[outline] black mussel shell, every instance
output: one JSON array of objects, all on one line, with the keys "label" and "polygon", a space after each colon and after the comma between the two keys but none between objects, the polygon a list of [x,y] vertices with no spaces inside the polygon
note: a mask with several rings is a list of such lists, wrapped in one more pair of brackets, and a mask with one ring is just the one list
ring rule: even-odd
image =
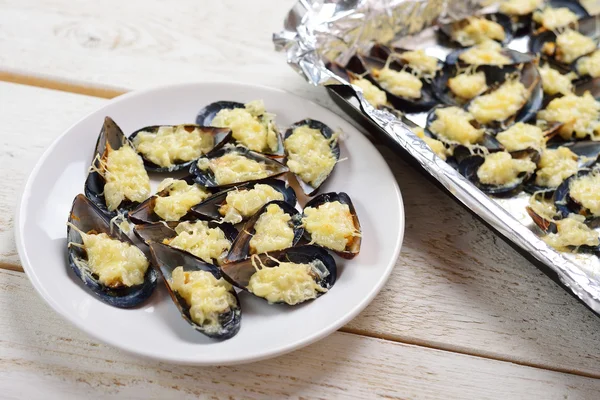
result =
[{"label": "black mussel shell", "polygon": [[558,231],[556,223],[554,220],[550,220],[542,216],[537,213],[529,206],[527,206],[526,209],[527,212],[537,226],[545,233],[557,233]]},{"label": "black mussel shell", "polygon": [[172,299],[184,319],[196,330],[211,338],[218,339],[229,339],[237,334],[241,325],[242,312],[238,296],[232,287],[230,293],[235,297],[237,305],[228,312],[219,316],[220,327],[217,332],[208,331],[206,328],[193,321],[190,315],[190,307],[184,299],[171,289],[170,282],[173,270],[177,267],[181,266],[186,271],[204,271],[209,272],[217,279],[221,279],[222,275],[220,269],[215,265],[206,263],[200,259],[184,251],[161,244],[157,243],[151,243],[150,249],[154,263],[159,269]]},{"label": "black mussel shell", "polygon": [[[500,65],[502,66],[518,64],[530,63],[536,61],[536,55],[529,53],[524,53],[514,50],[506,48],[501,49],[501,54],[503,54],[512,60],[512,64]],[[460,60],[459,57],[462,53],[468,50],[468,48],[456,50],[447,55],[445,62],[446,65],[458,65],[462,67],[465,67],[469,65]]]},{"label": "black mussel shell", "polygon": [[476,44],[474,43],[464,44],[453,40],[452,35],[455,30],[468,23],[469,18],[483,18],[497,23],[503,27],[505,34],[505,39],[499,43],[505,44],[509,43],[513,38],[513,25],[510,17],[501,13],[486,13],[488,14],[475,15],[472,17],[462,19],[458,21],[454,21],[450,23],[443,24],[439,26],[439,31],[446,35],[448,39],[454,43],[459,45],[462,47],[466,47]]},{"label": "black mussel shell", "polygon": [[477,172],[479,168],[484,162],[485,158],[479,155],[474,155],[465,158],[459,163],[458,168],[459,173],[462,175],[475,185],[480,190],[487,194],[499,197],[508,197],[517,193],[521,190],[524,182],[530,178],[531,174],[522,174],[517,178],[515,182],[508,185],[491,185],[482,183],[477,176]]},{"label": "black mussel shell", "polygon": [[[359,235],[362,233],[359,219],[353,204],[349,196],[343,192],[336,193],[335,191],[318,195],[305,204],[305,209],[309,207],[316,208],[325,203],[337,201],[348,206],[353,219],[354,228]],[[347,259],[351,259],[359,254],[362,240],[361,236],[354,236],[344,251],[337,251],[330,249],[340,256]],[[304,235],[305,239],[309,242],[313,242],[310,233],[305,228]],[[310,243],[318,246],[320,245],[317,243]],[[304,213],[301,217],[305,217]]]},{"label": "black mussel shell", "polygon": [[[422,111],[426,110],[434,106],[437,102],[428,83],[424,81],[421,91],[421,98],[417,99],[411,99],[398,96],[391,93],[383,88],[370,72],[374,69],[382,69],[385,65],[385,60],[368,56],[353,56],[348,63],[345,68],[353,73],[360,75],[369,80],[380,89],[385,92],[389,103],[396,109],[413,112]],[[388,68],[398,71],[402,70],[404,67],[396,61],[391,61]]]},{"label": "black mussel shell", "polygon": [[553,143],[547,147],[552,148],[564,147],[568,148],[579,157],[578,164],[579,168],[582,169],[589,168],[597,164],[600,158],[600,142],[596,141],[573,141],[575,142]]},{"label": "black mussel shell", "polygon": [[[200,110],[196,118],[196,124],[204,126],[211,126],[212,122],[220,110],[228,109],[245,108],[245,104],[239,102],[229,101],[218,101],[208,105]],[[261,153],[267,154],[274,157],[279,157],[283,156],[283,147],[281,137],[278,131],[277,133],[278,147],[276,151],[262,151]]]},{"label": "black mussel shell", "polygon": [[100,283],[90,270],[82,271],[76,264],[87,264],[87,257],[85,249],[70,244],[83,244],[82,238],[78,230],[85,233],[93,231],[97,233],[105,233],[112,238],[134,246],[126,234],[122,232],[118,226],[111,224],[107,216],[87,198],[80,193],[74,200],[69,219],[69,225],[67,231],[67,246],[69,265],[76,275],[92,292],[98,299],[112,306],[123,308],[129,308],[137,306],[151,296],[156,286],[157,274],[152,265],[149,266],[145,275],[143,284],[130,287],[116,288],[110,288]]},{"label": "black mussel shell", "polygon": [[[556,8],[554,9],[562,8],[566,8],[578,16],[580,19],[585,18],[590,16],[587,10],[576,0],[546,0],[543,5],[543,7]],[[538,23],[532,18],[532,26],[531,30],[534,35],[539,33],[548,29],[542,26]],[[570,24],[569,27],[573,27],[577,24]],[[543,12],[543,8],[538,10]]]},{"label": "black mussel shell", "polygon": [[[181,124],[187,132],[193,132],[196,128],[205,133],[210,133],[214,138],[214,145],[213,149],[219,148],[231,140],[231,130],[228,128],[219,128],[207,126],[201,126],[193,124]],[[162,167],[145,158],[145,155],[138,151],[144,162],[145,169],[152,172],[172,172],[181,170],[189,167],[195,160],[181,161],[176,163],[170,167]],[[168,125],[155,125],[142,128],[134,132],[129,136],[129,140],[133,143],[133,139],[141,132],[143,131],[151,133],[156,133],[162,127]]]},{"label": "black mussel shell", "polygon": [[[307,125],[309,128],[319,130],[325,139],[331,140],[335,132],[327,125],[319,121],[311,119],[304,119],[293,124],[287,129],[284,135],[284,145],[285,143],[285,139],[292,135],[295,129]],[[320,187],[329,177],[335,168],[335,166],[326,177],[316,186],[308,182],[303,181],[299,175],[295,175],[304,193],[309,196],[313,196],[318,191]],[[340,148],[337,140],[332,140],[330,143],[330,149],[337,162],[340,157]],[[290,157],[286,148],[286,157]],[[287,165],[287,158],[286,163]]]},{"label": "black mussel shell", "polygon": [[221,157],[228,153],[233,152],[237,153],[242,156],[255,161],[264,163],[269,174],[267,177],[240,182],[224,184],[217,183],[214,174],[210,169],[202,170],[198,167],[197,162],[193,163],[190,168],[190,172],[194,177],[195,182],[207,188],[224,188],[231,187],[245,183],[262,181],[268,178],[274,178],[289,172],[289,169],[284,165],[259,153],[254,152],[241,146],[226,146],[209,153],[201,158],[213,159]]},{"label": "black mussel shell", "polygon": [[[282,262],[305,263],[309,263],[319,260],[327,270],[329,274],[317,283],[326,289],[330,289],[335,283],[337,276],[337,268],[334,258],[325,250],[317,246],[307,245],[287,249],[266,254],[255,255],[251,258],[223,265],[222,272],[229,282],[241,289],[246,290],[251,277],[256,271],[253,262],[259,265],[261,264],[268,268],[277,266],[278,264],[275,260]],[[318,297],[325,293],[318,293]]]},{"label": "black mussel shell", "polygon": [[266,204],[253,216],[245,223],[235,241],[232,245],[229,253],[226,258],[226,263],[234,262],[249,257],[252,253],[250,247],[250,242],[255,232],[254,227],[259,218],[266,210],[269,205],[274,204],[279,206],[284,212],[292,217],[290,223],[294,232],[294,236],[290,247],[295,246],[302,237],[304,233],[304,229],[302,226],[302,217],[299,211],[292,205],[284,201],[273,201]]},{"label": "black mussel shell", "polygon": [[596,226],[600,221],[600,216],[594,216],[591,211],[583,207],[583,206],[570,196],[570,183],[574,180],[594,172],[594,170],[587,169],[583,169],[563,181],[556,190],[554,196],[554,201],[556,208],[565,219],[570,213],[586,216],[586,223]]},{"label": "black mussel shell", "polygon": [[[121,129],[111,118],[106,116],[96,144],[92,165],[99,169],[100,163],[99,159],[103,159],[107,157],[108,147],[116,151],[126,144],[129,144],[134,149],[133,145],[128,140]],[[117,212],[122,212],[130,210],[136,207],[139,203],[124,200],[118,209],[112,212],[108,211],[104,194],[105,179],[96,171],[90,171],[86,179],[84,186],[84,190],[85,196],[89,199],[106,214],[113,216],[117,215]]]},{"label": "black mussel shell", "polygon": [[202,218],[206,218],[214,220],[221,220],[224,216],[220,214],[219,209],[226,199],[227,195],[230,191],[238,190],[240,191],[253,189],[256,184],[264,184],[272,187],[283,195],[283,201],[293,206],[298,202],[293,188],[288,185],[285,181],[277,179],[266,179],[259,182],[254,182],[242,184],[233,187],[219,192],[211,196],[196,206],[192,207],[192,212],[196,215]]},{"label": "black mussel shell", "polygon": [[[163,220],[154,211],[155,202],[157,197],[163,197],[168,195],[170,186],[166,186],[163,190],[152,196],[128,213],[130,220],[136,224],[141,224],[157,222]],[[184,180],[189,185],[196,184],[193,176],[187,176],[178,180]],[[189,212],[181,218],[179,221],[188,220],[194,217],[193,213]]]}]

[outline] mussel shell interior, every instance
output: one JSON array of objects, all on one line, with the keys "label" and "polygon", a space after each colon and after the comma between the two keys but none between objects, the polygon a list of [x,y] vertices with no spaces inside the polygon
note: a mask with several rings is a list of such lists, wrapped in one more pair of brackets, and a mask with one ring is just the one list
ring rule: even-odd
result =
[{"label": "mussel shell interior", "polygon": [[521,189],[523,182],[529,178],[530,174],[524,174],[518,177],[515,182],[510,184],[501,186],[484,184],[479,179],[477,173],[479,167],[483,164],[485,160],[483,156],[473,155],[475,156],[468,157],[462,160],[458,165],[458,172],[475,185],[478,188],[485,193],[499,197],[505,197],[513,195]]},{"label": "mussel shell interior", "polygon": [[[295,129],[307,125],[309,128],[318,130],[326,139],[330,140],[334,136],[334,131],[328,126],[320,121],[311,119],[304,119],[293,124],[287,129],[284,135],[284,143],[287,138],[292,135]],[[303,181],[299,175],[295,175],[304,193],[309,196],[313,196],[319,189],[322,185],[329,177],[335,168],[335,165],[334,167],[327,176],[322,180],[318,186],[314,186],[307,182]],[[337,162],[340,157],[340,147],[338,141],[336,140],[330,142],[330,149]],[[286,157],[287,155],[287,148],[286,150]]]},{"label": "mussel shell interior", "polygon": [[[506,44],[513,39],[513,24],[510,17],[504,14],[497,12],[499,13],[489,13],[485,14],[475,15],[472,17],[479,18],[484,18],[491,21],[495,22],[502,26],[504,30],[505,34],[505,39],[499,43]],[[464,19],[445,24],[439,26],[439,31],[445,35],[450,40],[455,44],[463,47],[467,47],[452,39],[452,34],[455,28],[459,27],[463,22],[468,20],[468,18],[464,18]]]},{"label": "mussel shell interior", "polygon": [[584,215],[586,218],[586,223],[590,224],[591,223],[597,224],[600,220],[600,216],[595,216],[574,199],[570,195],[570,183],[574,180],[594,172],[590,169],[583,169],[563,181],[556,189],[554,195],[554,203],[556,208],[560,213],[563,218],[567,218],[570,213]]},{"label": "mussel shell interior", "polygon": [[[87,265],[87,256],[85,249],[75,246],[68,246],[68,252],[69,264],[76,275],[100,300],[115,307],[128,308],[134,307],[148,298],[153,292],[156,285],[157,277],[156,271],[149,265],[142,285],[114,289],[101,284],[92,273],[82,273],[75,260],[80,264]],[[75,198],[68,221],[81,231],[87,233],[93,231],[97,233],[105,233],[112,238],[133,245],[130,239],[115,225],[111,225],[107,216],[88,199],[80,194]],[[84,244],[82,238],[78,231],[69,226],[67,230],[67,239],[68,243]]]},{"label": "mussel shell interior", "polygon": [[[543,6],[557,9],[558,8],[566,8],[575,14],[581,19],[585,18],[590,16],[589,12],[576,0],[545,0]],[[532,19],[532,32],[534,32],[542,26]]]},{"label": "mussel shell interior", "polygon": [[220,279],[222,276],[220,269],[214,265],[205,263],[200,259],[184,251],[180,250],[158,243],[151,243],[150,249],[154,263],[159,269],[172,299],[179,310],[183,318],[195,329],[209,337],[217,339],[228,339],[237,334],[240,328],[242,315],[239,299],[233,287],[230,292],[236,299],[237,307],[233,307],[230,311],[220,316],[219,320],[221,327],[217,332],[209,332],[202,326],[193,321],[189,311],[190,307],[184,299],[171,289],[170,282],[172,275],[172,271],[177,267],[181,266],[184,271],[203,271],[210,272],[215,278]]}]

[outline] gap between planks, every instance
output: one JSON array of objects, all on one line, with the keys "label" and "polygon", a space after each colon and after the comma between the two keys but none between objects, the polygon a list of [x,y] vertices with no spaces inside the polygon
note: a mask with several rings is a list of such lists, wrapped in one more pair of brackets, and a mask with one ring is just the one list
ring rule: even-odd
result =
[{"label": "gap between planks", "polygon": [[[20,73],[7,71],[0,71],[0,81],[13,83],[53,90],[108,99],[114,98],[128,92],[130,90],[91,85],[72,81],[65,81],[51,77],[47,77],[36,75],[28,75]],[[600,374],[595,375],[569,369],[564,369],[519,361],[487,354],[482,354],[430,343],[426,341],[414,340],[409,339],[387,334],[371,332],[354,328],[343,327],[338,330],[345,333],[368,337],[427,348],[435,350],[446,351],[476,357],[489,359],[504,362],[510,362],[518,365],[591,378],[600,378]],[[10,263],[0,262],[0,269],[24,273],[22,266]]]}]

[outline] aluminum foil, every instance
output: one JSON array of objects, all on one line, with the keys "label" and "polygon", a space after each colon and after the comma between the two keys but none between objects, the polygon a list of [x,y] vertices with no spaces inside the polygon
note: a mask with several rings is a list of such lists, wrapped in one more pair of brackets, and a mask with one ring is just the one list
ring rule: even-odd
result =
[{"label": "aluminum foil", "polygon": [[489,1],[479,0],[300,0],[289,13],[284,23],[284,30],[272,36],[276,49],[286,53],[288,64],[296,70],[310,83],[316,85],[342,84],[351,87],[364,113],[369,117],[399,146],[418,162],[422,168],[443,185],[453,196],[508,239],[554,271],[562,282],[566,286],[595,312],[600,314],[600,272],[597,265],[586,264],[574,254],[559,253],[550,247],[533,232],[524,213],[524,198],[508,202],[492,199],[478,189],[444,161],[437,157],[424,142],[414,135],[411,130],[390,113],[373,108],[365,99],[360,88],[351,85],[325,68],[324,59],[334,60],[343,65],[355,52],[368,47],[375,41],[385,43],[401,41],[420,32],[437,21],[444,21],[463,18],[488,5]]}]

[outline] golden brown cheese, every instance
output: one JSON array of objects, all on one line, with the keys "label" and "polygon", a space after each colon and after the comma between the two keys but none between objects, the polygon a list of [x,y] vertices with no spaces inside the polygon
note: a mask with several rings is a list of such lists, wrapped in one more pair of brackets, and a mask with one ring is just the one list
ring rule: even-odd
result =
[{"label": "golden brown cheese", "polygon": [[595,216],[600,216],[600,172],[595,171],[586,175],[572,179],[569,185],[569,196],[587,209]]},{"label": "golden brown cheese", "polygon": [[459,55],[459,59],[467,64],[476,65],[504,65],[509,64],[513,61],[509,57],[501,53],[502,47],[499,43],[492,40],[488,40],[470,48]]},{"label": "golden brown cheese", "polygon": [[415,99],[421,98],[422,81],[419,78],[406,71],[396,71],[386,67],[380,70],[373,70],[373,75],[384,89],[397,96],[406,98]]},{"label": "golden brown cheese", "polygon": [[440,67],[438,59],[432,56],[427,55],[424,50],[420,49],[418,50],[410,51],[406,51],[400,54],[399,57],[400,59],[409,64],[412,69],[417,71],[422,74],[431,76],[435,74]]},{"label": "golden brown cheese", "polygon": [[218,279],[210,272],[201,270],[195,271],[184,271],[182,267],[178,267],[173,270],[170,285],[171,289],[184,299],[189,307],[189,313],[192,320],[197,324],[203,327],[207,332],[212,333],[217,332],[221,327],[219,320],[220,315],[230,312],[232,308],[237,308],[237,302],[233,294],[231,285],[222,278]]},{"label": "golden brown cheese", "polygon": [[596,78],[600,77],[600,50],[597,50],[589,56],[583,57],[577,62],[577,69],[580,75],[588,75],[592,77],[592,78]]},{"label": "golden brown cheese", "polygon": [[166,178],[159,186],[159,192],[168,188],[168,193],[164,196],[157,196],[155,200],[154,212],[165,221],[179,221],[183,216],[187,214],[192,207],[201,202],[211,194],[198,184],[188,185],[186,181],[182,180],[174,180],[171,178]]},{"label": "golden brown cheese", "polygon": [[528,100],[528,92],[524,85],[516,79],[512,79],[507,81],[495,90],[485,95],[480,96],[474,99],[469,106],[468,110],[479,123],[486,124],[495,121],[500,122],[504,121],[518,112]]},{"label": "golden brown cheese", "polygon": [[596,246],[600,244],[600,241],[597,232],[591,229],[583,223],[584,217],[578,215],[570,214],[569,217],[555,222],[557,226],[557,233],[551,233],[542,238],[549,245],[559,250],[565,250],[569,246],[574,246],[576,247],[584,245],[591,246]]},{"label": "golden brown cheese", "polygon": [[506,0],[499,6],[499,11],[505,14],[519,16],[529,14],[531,13],[543,3],[543,0]]},{"label": "golden brown cheese", "polygon": [[427,136],[425,136],[424,129],[420,127],[416,127],[411,130],[430,147],[438,156],[444,160],[448,159],[447,158],[447,150],[443,143],[440,141]]},{"label": "golden brown cheese", "polygon": [[256,100],[245,104],[245,108],[225,109],[219,111],[211,123],[212,126],[230,128],[233,136],[237,141],[251,150],[259,152],[271,151],[272,152],[276,151],[278,147],[278,133],[274,122],[275,114],[266,113],[263,100]]},{"label": "golden brown cheese", "polygon": [[344,251],[352,240],[360,235],[356,230],[354,224],[353,217],[347,204],[343,204],[338,201],[323,203],[317,207],[307,207],[304,211],[304,217],[302,221],[304,227],[311,237],[311,244],[315,244],[332,249],[336,251]]},{"label": "golden brown cheese", "polygon": [[363,92],[365,98],[373,107],[377,108],[383,106],[387,104],[387,98],[386,93],[373,84],[372,82],[364,78],[354,79],[351,83],[361,88]]},{"label": "golden brown cheese", "polygon": [[548,149],[544,150],[541,156],[536,173],[536,185],[553,188],[559,186],[562,181],[577,172],[578,168],[578,159],[577,155],[567,148],[562,146],[556,149]]},{"label": "golden brown cheese", "polygon": [[447,141],[459,143],[465,145],[469,145],[474,144],[480,141],[484,133],[484,129],[476,129],[471,123],[474,119],[473,115],[458,107],[446,107],[435,110],[436,119],[430,124],[430,130],[439,137],[443,138]]},{"label": "golden brown cheese", "polygon": [[287,165],[292,172],[299,176],[303,181],[311,184],[312,186],[317,187],[327,178],[333,169],[337,161],[330,146],[332,142],[335,138],[328,139],[324,137],[320,130],[311,128],[307,125],[303,125],[293,130],[292,134],[285,139],[284,144],[287,154]]},{"label": "golden brown cheese", "polygon": [[545,139],[544,132],[537,126],[520,122],[513,125],[508,129],[497,134],[496,139],[504,146],[506,150],[510,152],[528,149],[529,148],[539,150],[545,147]]},{"label": "golden brown cheese", "polygon": [[255,231],[252,238],[249,243],[251,254],[259,254],[288,248],[293,245],[294,234],[294,230],[291,224],[292,217],[284,211],[281,207],[276,204],[271,204],[267,206],[266,211],[261,214],[254,226]]},{"label": "golden brown cheese", "polygon": [[207,221],[186,222],[178,223],[175,229],[176,236],[170,239],[165,239],[164,243],[176,248],[187,251],[192,254],[208,263],[213,263],[213,260],[220,262],[224,259],[231,247],[231,243],[220,228],[210,228]]},{"label": "golden brown cheese", "polygon": [[564,94],[572,93],[573,89],[573,85],[572,80],[576,78],[576,75],[573,71],[563,75],[558,71],[550,67],[548,63],[539,69],[542,80],[542,84],[544,92],[549,95],[554,95],[559,93]]},{"label": "golden brown cheese", "polygon": [[214,176],[216,183],[220,185],[224,185],[244,182],[254,180],[258,180],[269,177],[271,175],[267,168],[266,164],[246,157],[236,152],[230,152],[220,157],[211,159],[204,158],[200,158],[197,163],[198,167],[202,170],[211,170]]},{"label": "golden brown cheese", "polygon": [[505,152],[496,152],[485,157],[485,161],[478,169],[477,174],[479,181],[484,184],[489,185],[502,186],[509,185],[515,182],[522,173],[532,173],[536,167],[535,163],[527,159],[513,159],[509,153]]},{"label": "golden brown cheese", "polygon": [[95,234],[89,234],[81,233],[81,235],[88,260],[88,265],[93,274],[98,276],[98,281],[104,285],[111,288],[128,287],[142,284],[149,263],[142,251],[133,245],[113,239],[105,233]]},{"label": "golden brown cheese", "polygon": [[284,197],[282,193],[269,185],[263,184],[256,184],[251,190],[232,190],[227,193],[226,199],[219,209],[219,213],[223,216],[223,221],[235,224],[240,222],[244,219],[253,215],[263,206],[269,202],[276,200],[284,200]]},{"label": "golden brown cheese", "polygon": [[567,140],[574,136],[577,138],[584,138],[587,136],[596,137],[600,132],[600,102],[596,101],[590,93],[586,92],[583,96],[578,96],[574,94],[568,94],[559,98],[553,99],[544,110],[539,111],[537,115],[538,120],[550,122],[561,122],[563,125],[558,132],[563,139]]},{"label": "golden brown cheese", "polygon": [[452,39],[464,46],[469,46],[477,44],[487,40],[496,40],[502,42],[506,36],[503,26],[494,21],[489,20],[481,17],[471,17],[466,21],[468,21],[462,28],[453,30]]},{"label": "golden brown cheese", "polygon": [[106,181],[104,189],[104,194],[107,207],[110,212],[116,210],[123,201],[127,200],[140,203],[147,199],[150,195],[150,184],[149,177],[144,167],[142,158],[127,144],[116,150],[112,150],[109,146],[106,160],[102,165],[103,169],[101,173]]},{"label": "golden brown cheese", "polygon": [[466,72],[449,79],[448,80],[447,84],[452,93],[464,99],[469,100],[484,92],[488,88],[484,72],[480,71],[481,72],[471,73]]},{"label": "golden brown cheese", "polygon": [[577,21],[579,17],[568,8],[564,7],[557,8],[547,7],[542,10],[534,12],[533,16],[533,20],[544,27],[549,30],[555,30],[564,27]]},{"label": "golden brown cheese", "polygon": [[214,136],[207,132],[202,131],[197,127],[180,125],[178,126],[161,126],[156,133],[144,131],[139,132],[133,139],[133,144],[138,152],[142,153],[146,158],[158,166],[167,168],[172,167],[177,163],[190,161],[198,158],[209,151],[214,147]]},{"label": "golden brown cheese", "polygon": [[556,43],[549,42],[545,43],[542,49],[542,52],[551,55],[555,52],[555,58],[563,63],[570,64],[580,57],[593,52],[596,48],[596,44],[594,40],[572,29],[568,29],[557,36]]},{"label": "golden brown cheese", "polygon": [[259,297],[265,298],[270,303],[285,303],[291,305],[298,304],[308,300],[316,298],[319,293],[327,292],[327,289],[318,284],[315,278],[324,278],[319,275],[318,270],[313,265],[309,264],[286,262],[281,262],[276,266],[259,268],[253,260],[253,264],[256,271],[251,277],[247,286],[249,291]]}]

